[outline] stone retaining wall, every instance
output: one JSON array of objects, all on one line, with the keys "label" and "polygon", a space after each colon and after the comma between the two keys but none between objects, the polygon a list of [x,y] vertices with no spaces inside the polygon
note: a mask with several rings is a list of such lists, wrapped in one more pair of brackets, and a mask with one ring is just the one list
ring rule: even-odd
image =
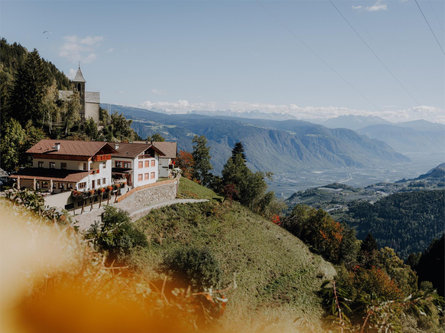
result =
[{"label": "stone retaining wall", "polygon": [[175,178],[175,179],[163,181],[136,188],[126,193],[118,198],[118,207],[123,205],[130,210],[135,209],[149,205],[155,204],[160,202],[169,201],[175,199],[176,197],[179,184],[179,178]]}]

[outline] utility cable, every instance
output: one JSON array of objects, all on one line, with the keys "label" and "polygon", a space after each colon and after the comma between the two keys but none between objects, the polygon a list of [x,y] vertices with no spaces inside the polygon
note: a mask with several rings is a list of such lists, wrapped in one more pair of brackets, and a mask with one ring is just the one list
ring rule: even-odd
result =
[{"label": "utility cable", "polygon": [[436,35],[424,13],[421,8],[417,0],[414,0],[416,4],[418,9],[423,17],[425,21],[428,26],[430,31],[434,38],[442,53],[445,55],[445,52]]},{"label": "utility cable", "polygon": [[328,0],[342,18],[361,41],[369,50],[382,66],[393,78],[396,82],[397,81],[402,90],[418,105],[420,104],[413,95],[406,87],[403,83],[391,70],[368,43],[366,41],[362,36],[354,27],[350,22],[343,14],[335,4],[332,0]]},{"label": "utility cable", "polygon": [[264,7],[260,0],[257,0],[257,4],[258,2],[264,10],[277,24],[282,26],[298,43],[302,45],[314,55],[320,61],[330,70],[336,74],[341,80],[356,92],[359,96],[376,109],[380,109],[381,108],[368,98],[356,87],[349,81],[338,71],[331,65],[317,52],[308,44],[303,40],[292,30],[285,24],[281,22],[269,11]]}]

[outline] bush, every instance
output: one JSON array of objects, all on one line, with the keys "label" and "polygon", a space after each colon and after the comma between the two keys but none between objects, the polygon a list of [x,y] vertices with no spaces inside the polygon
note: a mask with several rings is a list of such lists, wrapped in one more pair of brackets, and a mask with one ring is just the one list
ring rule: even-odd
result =
[{"label": "bush", "polygon": [[221,273],[218,263],[213,256],[207,249],[189,248],[182,248],[177,250],[165,260],[164,265],[166,270],[182,282],[188,284],[195,290],[201,290],[205,288],[216,287],[220,279]]},{"label": "bush", "polygon": [[283,219],[282,225],[284,228],[310,246],[312,250],[321,255],[330,262],[337,264],[345,262],[352,265],[355,260],[358,249],[354,231],[347,226],[333,220],[329,214],[321,209],[317,210],[308,206],[300,205],[296,205],[291,214]]},{"label": "bush", "polygon": [[114,261],[123,262],[128,254],[129,255],[131,250],[136,247],[148,247],[148,243],[145,235],[134,227],[127,212],[115,208],[111,206],[106,206],[102,218],[102,222],[97,222],[90,227],[86,234],[86,238],[92,241],[97,251],[105,252],[107,255],[107,262],[110,263]]}]

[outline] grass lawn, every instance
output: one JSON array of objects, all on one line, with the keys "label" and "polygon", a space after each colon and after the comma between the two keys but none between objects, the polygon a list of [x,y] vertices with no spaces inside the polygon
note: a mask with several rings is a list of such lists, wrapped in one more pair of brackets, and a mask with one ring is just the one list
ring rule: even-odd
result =
[{"label": "grass lawn", "polygon": [[184,177],[180,177],[179,191],[177,197],[180,198],[203,199],[222,199],[222,197],[218,195],[213,191],[207,188],[202,186],[195,182]]}]

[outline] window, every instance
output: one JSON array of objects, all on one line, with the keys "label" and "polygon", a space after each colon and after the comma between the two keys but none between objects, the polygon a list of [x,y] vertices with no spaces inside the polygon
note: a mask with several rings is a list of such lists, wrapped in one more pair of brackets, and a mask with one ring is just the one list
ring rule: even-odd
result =
[{"label": "window", "polygon": [[72,183],[68,183],[68,187],[67,185],[68,189],[73,189],[73,184]]},{"label": "window", "polygon": [[61,169],[66,169],[67,167],[67,163],[63,162],[61,162]]},{"label": "window", "polygon": [[86,171],[88,170],[87,165],[87,163],[83,163],[83,170]]},{"label": "window", "polygon": [[142,181],[143,179],[143,174],[138,174],[138,181]]},{"label": "window", "polygon": [[145,163],[145,167],[149,167],[149,160],[146,160]]},{"label": "window", "polygon": [[42,181],[42,188],[48,188],[48,182],[44,181]]},{"label": "window", "polygon": [[49,168],[55,168],[55,162],[49,162]]},{"label": "window", "polygon": [[124,162],[124,168],[131,168],[131,162]]},{"label": "window", "polygon": [[103,178],[102,180],[102,184],[105,185],[106,185],[107,181],[106,183],[106,178]]},{"label": "window", "polygon": [[138,168],[143,168],[143,161],[139,161],[138,164]]},{"label": "window", "polygon": [[62,183],[58,183],[59,190],[60,189],[64,189],[64,184]]},{"label": "window", "polygon": [[151,163],[151,167],[155,167],[155,160],[152,160]]},{"label": "window", "polygon": [[44,166],[44,162],[43,161],[39,161],[38,164],[38,168],[43,168]]},{"label": "window", "polygon": [[148,180],[149,178],[149,173],[145,173],[144,176],[144,180]]},{"label": "window", "polygon": [[86,187],[86,182],[81,182],[83,183],[79,183],[78,186],[79,189],[85,189]]},{"label": "window", "polygon": [[101,180],[99,179],[97,179],[97,185],[100,186],[101,184]]},{"label": "window", "polygon": [[116,168],[122,168],[122,162],[120,161],[115,161],[115,164]]},{"label": "window", "polygon": [[151,172],[150,178],[153,179],[155,179],[155,172]]}]

